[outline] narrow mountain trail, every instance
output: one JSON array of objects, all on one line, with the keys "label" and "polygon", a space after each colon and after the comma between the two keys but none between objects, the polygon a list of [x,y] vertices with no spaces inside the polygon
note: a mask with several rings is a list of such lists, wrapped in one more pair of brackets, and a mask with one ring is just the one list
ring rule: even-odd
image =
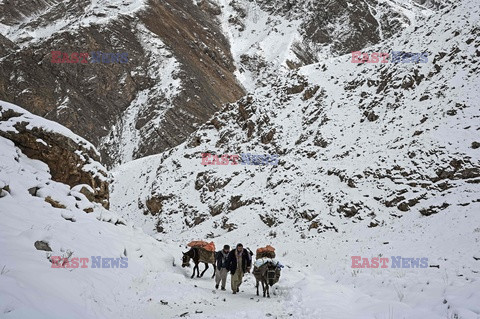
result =
[{"label": "narrow mountain trail", "polygon": [[[169,269],[158,270],[158,265],[151,265],[152,269],[146,270],[142,276],[133,279],[130,285],[128,295],[137,296],[128,303],[123,303],[125,306],[122,312],[125,318],[141,317],[146,318],[154,318],[159,316],[163,318],[183,317],[192,318],[259,318],[263,317],[286,318],[322,318],[337,319],[360,318],[405,318],[421,318],[425,315],[429,318],[442,318],[428,311],[419,311],[402,302],[378,299],[367,294],[359,288],[344,285],[334,282],[332,277],[322,276],[285,258],[281,260],[285,265],[279,282],[271,288],[271,298],[264,298],[260,287],[260,296],[256,296],[255,280],[252,274],[246,274],[239,294],[233,295],[230,288],[230,274],[227,280],[227,291],[216,290],[214,281],[211,277],[213,272],[211,265],[202,278],[190,278],[193,267],[182,269],[179,257],[181,250],[173,245],[168,245],[164,248],[173,255],[163,259],[163,265],[167,264],[166,259],[173,259]],[[201,264],[200,272],[205,268]],[[116,298],[121,298],[120,292]]]}]

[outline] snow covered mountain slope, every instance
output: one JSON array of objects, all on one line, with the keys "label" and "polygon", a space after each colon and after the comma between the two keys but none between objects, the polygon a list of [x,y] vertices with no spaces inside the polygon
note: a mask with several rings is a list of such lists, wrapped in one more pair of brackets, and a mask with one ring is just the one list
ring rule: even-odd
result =
[{"label": "snow covered mountain slope", "polygon": [[[140,230],[130,226],[115,214],[108,211],[99,204],[91,202],[80,191],[79,187],[72,187],[52,180],[48,167],[45,163],[28,157],[8,139],[0,136],[0,217],[0,317],[5,318],[131,318],[139,312],[134,301],[139,292],[143,292],[143,277],[152,272],[156,274],[172,267],[172,256],[165,252],[164,246]],[[93,258],[126,258],[127,268],[93,268]],[[67,258],[73,263],[77,262],[77,268],[53,268],[51,261],[58,257]],[[85,268],[79,268],[79,258],[88,258]],[[177,274],[170,272],[168,277],[183,280],[177,268]],[[91,213],[87,215],[83,209],[90,209]]]},{"label": "snow covered mountain slope", "polygon": [[146,5],[144,0],[117,0],[69,1],[47,0],[49,1],[36,1],[36,3],[20,3],[13,5],[7,1],[0,3],[1,20],[4,36],[18,44],[24,46],[33,42],[40,42],[50,37],[56,33],[74,29],[91,24],[106,24],[119,16],[134,14],[140,10],[144,10]]},{"label": "snow covered mountain slope", "polygon": [[238,69],[236,75],[249,92],[262,85],[259,76],[266,72],[270,73],[282,68],[295,68],[324,60],[368,47],[394,35],[406,28],[414,28],[423,17],[433,14],[435,9],[447,6],[439,3],[423,6],[411,1],[366,1],[362,2],[346,1],[286,1],[282,0],[270,1],[259,0],[255,1],[241,0],[229,1],[217,0],[222,9],[220,17],[225,34],[229,37],[232,47],[232,53]]},{"label": "snow covered mountain slope", "polygon": [[[111,211],[106,210],[67,185],[53,181],[46,164],[29,158],[10,140],[0,136],[0,216],[0,317],[5,318],[179,318],[256,318],[265,316],[303,318],[457,318],[476,319],[480,311],[480,283],[475,258],[480,259],[473,243],[479,240],[478,202],[469,206],[460,214],[449,208],[441,212],[442,217],[433,220],[412,215],[392,221],[391,227],[400,231],[393,232],[387,227],[366,228],[355,226],[342,233],[328,232],[321,237],[298,239],[293,227],[285,226],[277,229],[279,236],[266,236],[268,229],[251,228],[252,221],[242,229],[226,233],[214,239],[218,246],[227,243],[234,244],[240,240],[250,247],[272,243],[277,247],[278,258],[285,266],[279,283],[273,287],[272,299],[256,298],[253,276],[247,274],[239,295],[214,290],[209,270],[204,279],[189,279],[191,269],[182,269],[177,265],[186,239],[204,235],[197,227],[190,232],[156,236],[157,241]],[[399,255],[411,257],[428,256],[431,264],[439,264],[441,268],[413,269],[350,269],[350,255],[372,256],[380,253],[386,256]],[[68,259],[63,268],[52,268],[52,262],[59,257]],[[123,260],[125,268],[115,267],[108,258]],[[58,131],[59,127],[52,127],[52,123],[45,121],[36,125]],[[87,215],[83,210],[84,206],[92,208],[93,212]],[[93,260],[102,257],[101,268]],[[30,192],[31,187],[39,187],[35,195]],[[401,228],[409,226],[408,237]],[[414,255],[410,246],[414,243],[417,247]],[[463,231],[452,233],[452,226]],[[465,247],[461,253],[457,247]]]},{"label": "snow covered mountain slope", "polygon": [[[94,191],[92,186],[79,180],[77,185],[71,185],[57,181],[55,169],[47,164],[56,150],[62,148],[60,164],[65,167],[78,162],[71,162],[75,157],[68,155],[72,152],[81,158],[88,155],[84,152],[87,148],[95,154],[93,146],[64,127],[31,114],[17,106],[2,102],[0,117],[0,213],[2,221],[0,225],[0,313],[2,318],[56,318],[105,317],[112,313],[114,304],[104,303],[111,293],[128,289],[128,280],[137,272],[142,272],[143,266],[134,261],[142,254],[139,239],[143,238],[142,248],[148,251],[150,246],[155,245],[154,240],[127,226],[125,221],[106,210],[101,204],[90,200],[90,196]],[[129,271],[101,269],[52,269],[50,260],[55,256],[76,258],[98,256],[117,258],[128,255],[131,261]],[[19,138],[26,134],[42,134],[43,139],[37,139],[39,149],[45,157],[38,157],[28,140]],[[94,176],[102,173],[100,164],[91,160],[81,169],[98,172]],[[120,273],[127,277],[121,284],[116,280]],[[62,141],[58,145],[51,141]],[[27,130],[21,130],[21,123]],[[44,162],[33,158],[41,158]],[[138,240],[132,242],[132,237]]]},{"label": "snow covered mountain slope", "polygon": [[[185,143],[163,154],[128,163],[115,170],[112,197],[114,209],[149,233],[165,238],[174,238],[181,243],[197,238],[210,238],[222,242],[244,241],[255,247],[269,242],[286,252],[285,259],[314,267],[316,273],[345,285],[353,285],[377,300],[367,302],[370,313],[364,316],[361,310],[338,314],[329,312],[322,294],[310,293],[312,302],[326,318],[477,318],[479,295],[470,293],[478,288],[478,267],[480,168],[478,125],[480,95],[479,68],[479,9],[474,3],[462,1],[422,20],[413,28],[400,35],[369,48],[367,52],[428,52],[428,63],[406,64],[353,64],[350,54],[288,72],[280,70],[275,74],[263,74],[263,84],[237,103],[229,104]],[[392,270],[351,269],[351,257],[356,255],[426,257],[431,265],[441,268]],[[244,165],[202,165],[202,153],[227,154],[264,154],[279,155],[278,166]]]},{"label": "snow covered mountain slope", "polygon": [[[474,79],[480,65],[478,60],[479,44],[476,10],[463,3],[439,16],[428,17],[420,27],[370,50],[375,51],[403,50],[410,52],[428,52],[430,62],[422,64],[350,64],[350,56],[344,56],[276,76],[264,75],[269,82],[237,103],[228,105],[184,144],[164,154],[129,163],[117,170],[113,192],[116,207],[136,219],[144,219],[140,212],[159,216],[145,218],[148,222],[145,231],[153,231],[158,221],[166,231],[186,230],[208,219],[217,220],[220,232],[223,219],[253,211],[256,220],[263,214],[263,220],[295,221],[298,232],[339,228],[350,220],[375,226],[406,214],[431,215],[450,205],[462,207],[476,201],[480,176],[478,139],[478,120],[479,82]],[[201,154],[207,152],[219,154],[239,154],[244,153],[280,155],[279,166],[230,165],[222,166],[202,166]],[[433,39],[425,36],[432,32],[437,33]],[[450,22],[453,15],[458,21],[454,24]]]},{"label": "snow covered mountain slope", "polygon": [[[321,238],[299,240],[291,227],[278,228],[279,236],[267,238],[267,226],[259,232],[247,225],[244,229],[226,233],[214,240],[218,244],[242,242],[251,247],[266,243],[275,243],[279,258],[285,266],[280,282],[274,287],[271,300],[254,296],[254,276],[247,275],[239,295],[214,290],[209,270],[204,279],[189,279],[191,269],[182,269],[177,265],[186,239],[203,235],[199,229],[170,236],[156,235],[156,240],[100,204],[91,202],[77,188],[52,180],[47,164],[28,157],[10,140],[0,136],[0,216],[0,317],[5,318],[176,318],[180,317],[203,318],[256,318],[265,316],[304,318],[382,318],[388,316],[396,318],[456,318],[474,318],[478,314],[479,284],[472,275],[475,260],[465,261],[466,256],[478,257],[474,249],[468,249],[455,258],[440,258],[452,255],[455,246],[478,239],[479,230],[472,222],[479,203],[466,208],[464,216],[441,212],[465,232],[456,236],[431,238],[427,227],[433,227],[429,219],[419,220],[413,215],[394,221],[391,226],[397,229],[405,222],[418,224],[409,234],[414,238],[420,238],[420,233],[424,233],[426,241],[417,242],[419,255],[428,255],[432,263],[438,262],[445,271],[441,278],[437,269],[382,269],[350,272],[348,255],[378,253],[380,246],[385,254],[411,254],[410,243],[401,232],[392,234],[387,227],[350,229],[359,238],[352,241],[352,233],[328,233]],[[81,144],[82,139],[56,124],[33,116],[18,107],[2,103],[2,118],[6,108],[23,114],[23,119],[51,134],[61,134]],[[53,268],[51,263],[59,258],[68,258],[61,268]],[[440,245],[433,256],[429,242],[430,238]],[[437,230],[449,232],[451,227],[444,223],[436,226]],[[125,267],[114,266],[113,260],[121,260]],[[91,208],[93,212],[86,214],[84,208]],[[388,238],[390,246],[380,243]],[[93,260],[102,259],[100,265]],[[324,244],[337,242],[335,246]]]},{"label": "snow covered mountain slope", "polygon": [[[78,189],[92,201],[102,204],[104,208],[109,208],[109,180],[106,168],[99,161],[100,155],[91,143],[73,133],[59,124],[34,115],[15,105],[0,101],[0,136],[9,139],[28,156],[33,159],[41,160],[47,164],[53,180],[66,184],[72,187],[79,185],[86,185]],[[34,195],[42,186],[37,185],[30,190]]]}]

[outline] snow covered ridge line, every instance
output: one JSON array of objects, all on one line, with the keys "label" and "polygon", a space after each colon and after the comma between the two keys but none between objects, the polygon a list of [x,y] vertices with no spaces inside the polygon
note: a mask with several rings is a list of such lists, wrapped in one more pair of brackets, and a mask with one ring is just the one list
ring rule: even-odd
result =
[{"label": "snow covered ridge line", "polygon": [[[416,258],[406,258],[399,256],[392,256],[391,259],[392,263],[391,268],[428,268],[428,257]],[[370,259],[368,258],[363,258],[360,256],[351,256],[352,264],[351,268],[379,268],[380,263],[382,264],[380,268],[389,268],[387,264],[390,259],[385,257],[374,257]],[[434,265],[429,267],[435,267]],[[359,262],[362,261],[362,263]]]},{"label": "snow covered ridge line", "polygon": [[[391,63],[428,63],[428,52],[416,53],[400,51],[392,51],[392,58]],[[360,51],[353,51],[351,63],[378,63],[381,57],[381,63],[388,63],[389,53],[372,52],[370,56],[369,53],[363,53]]]},{"label": "snow covered ridge line", "polygon": [[[240,154],[230,155],[226,154],[218,156],[218,155],[207,153],[202,153],[202,165],[228,165],[231,161],[231,165],[239,165],[237,164],[246,165],[271,165],[275,166],[278,165],[278,155],[268,155],[270,154],[262,155],[257,155],[248,153],[246,154]],[[208,161],[210,157],[212,157],[212,161]],[[240,159],[240,162],[237,161]]]},{"label": "snow covered ridge line", "polygon": [[[91,256],[91,265],[90,268],[101,268],[107,269],[112,268],[128,268],[128,258],[124,257],[118,258],[104,258],[100,256]],[[89,268],[87,264],[90,260],[89,258],[83,258],[75,257],[70,259],[65,257],[57,256],[52,256],[50,259],[52,263],[51,268]]]},{"label": "snow covered ridge line", "polygon": [[[84,53],[74,52],[70,54],[59,51],[51,51],[51,63],[72,63],[76,64],[79,63],[86,64],[91,63],[93,64],[98,63],[102,63],[106,64],[111,63],[119,63],[126,64],[129,60],[127,52],[117,53],[104,53],[100,51],[98,52]],[[88,59],[91,55],[92,60],[88,61]]]}]

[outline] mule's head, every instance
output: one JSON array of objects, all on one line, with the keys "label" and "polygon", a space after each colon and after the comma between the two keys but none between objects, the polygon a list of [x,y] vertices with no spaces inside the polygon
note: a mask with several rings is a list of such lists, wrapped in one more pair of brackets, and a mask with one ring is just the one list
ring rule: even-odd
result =
[{"label": "mule's head", "polygon": [[272,286],[277,282],[278,282],[280,275],[280,268],[277,268],[277,265],[274,264],[269,262],[267,268],[265,275],[267,280],[268,285]]},{"label": "mule's head", "polygon": [[187,253],[183,253],[182,262],[182,268],[187,267],[191,266],[190,265],[190,257]]}]

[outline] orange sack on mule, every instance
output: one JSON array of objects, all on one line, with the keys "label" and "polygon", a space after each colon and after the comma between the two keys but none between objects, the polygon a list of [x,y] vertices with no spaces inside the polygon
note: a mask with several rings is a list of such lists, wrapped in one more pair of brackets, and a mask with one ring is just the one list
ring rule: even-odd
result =
[{"label": "orange sack on mule", "polygon": [[263,257],[271,258],[275,258],[275,248],[269,245],[265,246],[267,247],[262,247],[257,249],[256,252],[256,259],[265,258]]},{"label": "orange sack on mule", "polygon": [[201,248],[211,252],[215,252],[215,246],[214,242],[211,242],[209,243],[205,241],[192,241],[186,245],[189,247],[197,248]]},{"label": "orange sack on mule", "polygon": [[186,245],[189,247],[201,248],[207,245],[208,243],[205,241],[192,241]]},{"label": "orange sack on mule", "polygon": [[211,242],[209,243],[202,248],[204,249],[211,252],[215,252],[215,246],[214,242]]},{"label": "orange sack on mule", "polygon": [[265,246],[267,247],[262,247],[257,249],[256,251],[257,255],[258,253],[269,252],[275,252],[275,248],[269,245]]}]

